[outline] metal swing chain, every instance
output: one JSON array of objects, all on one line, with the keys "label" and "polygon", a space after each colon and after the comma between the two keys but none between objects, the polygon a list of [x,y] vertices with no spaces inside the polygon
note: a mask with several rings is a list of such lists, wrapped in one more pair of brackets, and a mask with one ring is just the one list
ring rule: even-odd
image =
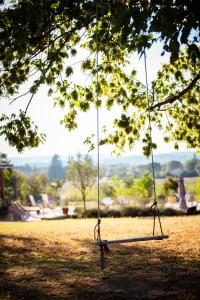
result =
[{"label": "metal swing chain", "polygon": [[156,192],[155,178],[154,159],[152,144],[152,135],[151,118],[150,105],[148,89],[148,81],[147,70],[146,53],[144,49],[144,60],[145,72],[146,90],[146,96],[148,112],[149,133],[150,139],[150,144],[151,162],[152,167],[153,185],[153,191],[154,201],[151,207],[153,210],[154,217],[153,224],[153,237],[155,234],[155,227],[156,215],[157,215],[159,222],[161,232],[162,236],[163,234],[162,226],[160,218],[160,213],[158,207]]}]

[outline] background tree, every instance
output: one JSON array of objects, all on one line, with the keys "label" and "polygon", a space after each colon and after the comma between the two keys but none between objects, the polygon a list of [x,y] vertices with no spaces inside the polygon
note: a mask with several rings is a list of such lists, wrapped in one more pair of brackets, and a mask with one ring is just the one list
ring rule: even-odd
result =
[{"label": "background tree", "polygon": [[111,197],[112,199],[116,197],[116,192],[115,187],[114,187],[112,182],[107,181],[101,184],[101,190],[102,194],[106,197]]},{"label": "background tree", "polygon": [[[152,111],[151,118],[152,126],[164,130],[164,141],[174,140],[174,147],[178,148],[177,142],[184,141],[188,147],[195,148],[200,147],[200,126],[198,120],[200,115],[199,100],[199,62],[200,52],[198,47],[199,43],[199,26],[198,1],[194,0],[155,1],[147,0],[138,1],[126,0],[87,1],[83,0],[68,1],[40,0],[20,0],[8,2],[6,6],[2,5],[0,11],[0,65],[1,69],[0,86],[0,96],[7,96],[12,97],[11,101],[15,101],[21,97],[18,93],[21,85],[32,78],[32,81],[23,96],[27,97],[27,105],[25,109],[20,111],[19,115],[13,114],[9,116],[3,114],[0,119],[1,123],[0,132],[11,145],[15,145],[20,152],[27,146],[34,147],[44,140],[44,135],[40,136],[36,128],[27,115],[28,107],[42,84],[50,85],[48,95],[54,95],[55,105],[66,107],[68,111],[61,123],[70,130],[77,128],[76,118],[79,111],[87,111],[93,106],[104,105],[108,110],[118,105],[122,110],[118,118],[114,119],[112,132],[107,131],[103,137],[101,143],[113,144],[120,152],[127,143],[131,149],[137,139],[142,141],[144,154],[149,155],[150,149],[156,147],[156,142],[151,142],[148,124],[148,111]],[[124,72],[125,68],[132,62],[132,54],[136,52],[141,55],[159,41],[163,49],[161,55],[166,52],[170,53],[170,62],[163,65],[156,79],[149,87],[150,109],[147,103],[145,93],[145,86],[137,80],[136,73],[133,65],[131,72]],[[85,48],[89,56],[82,61],[81,66],[87,77],[91,78],[87,85],[81,85],[71,80],[76,62],[70,63],[81,47]],[[97,69],[95,60],[97,48],[101,59]],[[99,104],[95,98],[96,90],[99,95]],[[96,82],[96,74],[98,70],[99,75],[98,86]],[[90,146],[95,147],[90,139],[86,139]]]},{"label": "background tree", "polygon": [[165,195],[174,195],[174,193],[177,193],[178,189],[178,182],[176,178],[171,177],[167,177],[164,182],[163,187],[163,188]]},{"label": "background tree", "polygon": [[196,197],[195,195],[196,200],[200,201],[200,177],[199,177],[196,182],[195,191]]},{"label": "background tree", "polygon": [[25,203],[27,200],[30,188],[29,187],[28,181],[26,177],[24,176],[13,167],[12,166],[6,154],[4,153],[0,153],[0,164],[3,165],[10,165],[11,168],[0,170],[2,172],[3,180],[3,199],[1,199],[1,203],[6,203],[17,199],[23,203]]},{"label": "background tree", "polygon": [[53,200],[56,205],[60,205],[61,203],[60,192],[62,188],[63,184],[63,180],[58,180],[55,182],[53,182],[47,185],[46,189],[46,193],[48,194],[51,199],[53,199]]},{"label": "background tree", "polygon": [[42,174],[36,174],[31,177],[30,177],[29,181],[30,189],[30,194],[31,194],[38,199],[40,198],[41,193],[45,193],[47,188],[48,182],[47,174]]},{"label": "background tree", "polygon": [[2,167],[1,169],[0,167],[0,203],[2,204],[6,204],[6,202],[11,200],[13,197],[13,172],[12,168],[5,168],[4,170],[4,167],[10,165],[10,161],[8,159],[7,154],[0,152],[0,163]]},{"label": "background tree", "polygon": [[[181,162],[173,160],[174,161],[169,161],[164,167],[163,169],[165,170],[165,176],[169,176],[178,175],[176,176],[180,175],[183,170],[183,166]],[[176,174],[173,173],[175,172]]]},{"label": "background tree", "polygon": [[62,165],[62,162],[59,155],[55,154],[52,159],[51,164],[48,170],[48,178],[50,182],[55,182],[59,180],[64,179],[65,175],[64,169]]},{"label": "background tree", "polygon": [[3,193],[3,198],[1,198],[1,199],[3,203],[12,201],[14,197],[13,194],[13,170],[11,169],[6,169],[2,171],[3,175],[3,186],[4,184]]},{"label": "background tree", "polygon": [[97,172],[96,173],[96,168],[93,163],[92,159],[87,155],[83,156],[80,154],[76,154],[78,155],[74,158],[72,157],[68,162],[67,175],[67,179],[71,182],[73,186],[81,192],[83,202],[84,206],[84,212],[86,212],[86,200],[87,192],[88,188],[92,187],[95,181]]},{"label": "background tree", "polygon": [[[143,173],[143,175],[138,178],[134,179],[133,188],[132,187],[133,193],[136,196],[142,197],[149,198],[152,196],[153,188],[153,180],[151,174],[147,171]],[[149,202],[149,199],[148,200]]]},{"label": "background tree", "polygon": [[196,164],[195,169],[199,177],[200,173],[200,159],[198,159]]},{"label": "background tree", "polygon": [[196,168],[198,164],[198,161],[195,155],[193,155],[195,156],[191,159],[187,161],[186,162],[184,166],[184,173],[183,171],[182,176],[189,177],[193,177],[198,176],[198,172]]},{"label": "background tree", "polygon": [[134,184],[134,180],[132,176],[129,176],[125,178],[124,177],[123,182],[126,188],[131,188],[133,185]]},{"label": "background tree", "polygon": [[26,176],[25,176],[19,172],[15,170],[12,172],[16,179],[16,183],[17,199],[21,202],[25,204],[26,202],[27,204],[28,197],[30,193],[30,188],[29,181]]},{"label": "background tree", "polygon": [[[159,177],[161,169],[162,169],[161,164],[157,162],[154,162],[154,170],[156,179],[158,177]],[[152,164],[148,164],[147,166],[146,164],[146,170],[148,170],[151,174],[152,170]]]}]

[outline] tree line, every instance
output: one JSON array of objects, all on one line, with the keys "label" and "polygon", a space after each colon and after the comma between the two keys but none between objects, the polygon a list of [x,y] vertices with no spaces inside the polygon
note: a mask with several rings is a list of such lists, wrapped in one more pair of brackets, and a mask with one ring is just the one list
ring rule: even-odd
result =
[{"label": "tree line", "polygon": [[[187,160],[185,163],[180,163],[182,162],[173,160],[163,164],[156,162],[154,162],[155,177],[158,178],[164,178],[167,176],[174,176],[193,177],[200,176],[200,160],[196,158],[195,154],[192,159]],[[120,178],[125,178],[128,176],[138,177],[142,175],[143,174],[145,170],[152,171],[152,164],[146,164],[137,166],[125,164],[115,164],[111,165],[104,165],[102,166],[101,175],[107,177],[117,176]]]},{"label": "tree line", "polygon": [[[194,157],[188,160],[184,164],[179,161],[173,160],[163,164],[156,162],[154,164],[155,174],[156,178],[163,178],[167,176],[174,176],[193,177],[200,176],[200,161],[194,154]],[[64,165],[59,155],[55,154],[52,158],[49,166],[44,167],[30,166],[28,163],[24,166],[17,166],[16,170],[29,177],[35,174],[42,173],[47,174],[49,182],[54,182],[58,180],[64,180],[66,177],[68,166],[73,158],[73,156],[71,160],[70,157],[67,165]],[[151,172],[152,168],[152,164],[147,164],[136,166],[123,163],[116,164],[100,164],[100,178],[106,177],[110,178],[114,176],[118,176],[120,178],[125,178],[128,176],[138,177],[142,175],[146,169]]]},{"label": "tree line", "polygon": [[[32,194],[39,202],[42,193],[46,193],[52,198],[55,203],[59,204],[70,201],[74,201],[79,198],[80,198],[83,203],[85,213],[86,212],[88,199],[95,199],[96,195],[95,191],[97,184],[97,168],[92,159],[89,155],[84,155],[78,154],[75,156],[70,158],[66,170],[63,168],[61,159],[58,155],[54,155],[53,157],[47,173],[39,173],[33,174],[27,177],[20,172],[14,169],[4,170],[5,199],[13,199],[18,198],[23,203],[27,202],[28,195]],[[134,198],[136,202],[146,204],[150,201],[152,195],[153,181],[150,170],[150,164],[138,169],[141,171],[135,176],[129,172],[125,174],[118,176],[117,172],[113,169],[109,176],[105,177],[103,173],[100,174],[100,198],[109,197],[113,199],[118,199],[119,196],[128,199]],[[163,168],[168,171],[166,174],[162,187],[158,189],[158,196],[162,196],[162,200],[166,196],[177,192],[178,185],[176,175],[169,172],[175,171],[183,169],[182,174],[187,167],[187,172],[191,172],[191,176],[194,175],[192,172],[198,172],[199,160],[198,161],[195,156],[183,165],[179,162],[173,161],[166,164]],[[13,177],[16,177],[17,187],[17,195],[13,196]],[[68,183],[65,193],[63,200],[60,193],[66,183]],[[158,169],[158,165],[156,164],[154,169],[162,171],[162,168]],[[4,159],[6,154],[1,154]],[[72,195],[70,197],[70,191],[72,191]]]}]

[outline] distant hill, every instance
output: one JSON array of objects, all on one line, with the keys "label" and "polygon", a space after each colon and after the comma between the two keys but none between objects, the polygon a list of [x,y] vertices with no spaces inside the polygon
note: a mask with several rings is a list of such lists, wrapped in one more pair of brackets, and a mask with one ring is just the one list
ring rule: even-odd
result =
[{"label": "distant hill", "polygon": [[44,167],[50,165],[52,157],[50,156],[36,156],[34,157],[13,157],[9,158],[14,165],[17,166],[25,166],[27,164],[31,166],[35,166],[39,167],[44,166]]},{"label": "distant hill", "polygon": [[[105,156],[101,158],[100,156],[100,159],[102,163],[111,164],[121,164],[119,163],[135,165],[142,165],[147,164],[151,162],[151,158],[148,159],[148,158],[142,155],[131,155],[127,156],[117,157],[109,156],[108,154],[108,157]],[[162,164],[166,163],[170,161],[178,161],[182,163],[184,163],[188,160],[193,158],[194,156],[194,152],[171,152],[173,153],[158,154],[154,155],[154,161]],[[200,160],[200,155],[195,154],[198,160],[199,158]]]},{"label": "distant hill", "polygon": [[[124,164],[135,165],[135,166],[147,164],[151,162],[151,159],[147,159],[145,156],[141,155],[124,155],[120,157],[115,157],[108,154],[100,154],[100,164],[105,164],[109,165],[116,164]],[[52,156],[39,156],[37,157],[13,157],[9,158],[14,165],[17,166],[24,166],[27,164],[31,166],[40,167],[45,167],[49,166],[51,162]],[[158,154],[154,155],[154,161],[163,164],[173,160],[182,162],[183,163],[190,159],[194,157],[194,152],[171,152],[173,153]],[[64,166],[67,164],[68,159],[71,155],[66,156],[60,155],[60,157],[62,161]],[[92,154],[92,158],[96,161],[96,155]],[[200,159],[200,155],[196,155],[197,159]]]}]

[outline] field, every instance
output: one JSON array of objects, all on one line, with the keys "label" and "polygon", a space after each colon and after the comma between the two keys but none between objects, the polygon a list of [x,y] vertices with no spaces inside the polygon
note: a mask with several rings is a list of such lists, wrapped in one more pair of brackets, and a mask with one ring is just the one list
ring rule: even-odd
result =
[{"label": "field", "polygon": [[[16,300],[20,299],[39,299],[43,300],[52,299],[56,300],[63,299],[159,299],[173,299],[190,300],[199,299],[200,267],[200,216],[166,217],[162,219],[164,233],[170,235],[169,239],[162,241],[153,241],[111,246],[110,251],[106,256],[106,268],[101,272],[99,265],[99,254],[98,247],[94,245],[93,236],[93,229],[96,223],[95,219],[68,219],[60,221],[44,221],[32,223],[10,222],[0,222],[0,300],[12,299]],[[151,235],[153,221],[149,218],[122,218],[120,219],[102,219],[102,235],[103,239]]]}]

